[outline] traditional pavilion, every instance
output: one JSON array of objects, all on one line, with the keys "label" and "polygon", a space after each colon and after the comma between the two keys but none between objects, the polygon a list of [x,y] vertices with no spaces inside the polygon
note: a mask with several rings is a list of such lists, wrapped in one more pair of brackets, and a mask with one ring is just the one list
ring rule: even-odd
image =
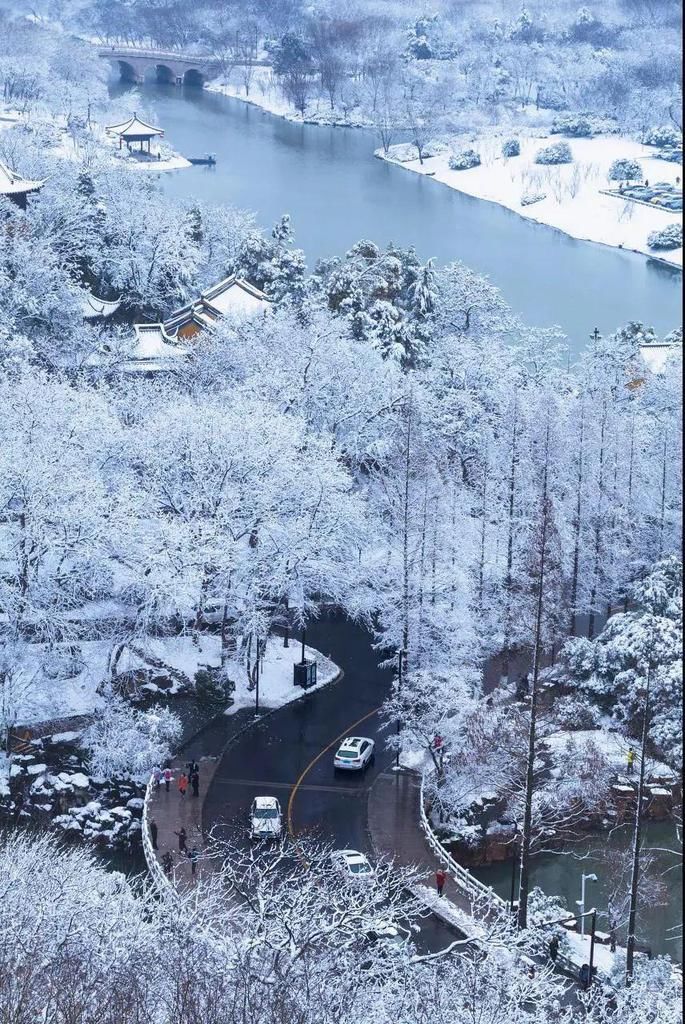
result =
[{"label": "traditional pavilion", "polygon": [[26,201],[29,194],[37,192],[44,185],[44,181],[34,181],[23,178],[0,160],[0,196],[4,196],[24,210],[26,206]]},{"label": "traditional pavilion", "polygon": [[125,142],[129,149],[134,143],[140,143],[140,152],[144,152],[144,144],[147,143],[147,152],[150,153],[150,145],[152,138],[161,137],[165,134],[162,129],[148,124],[141,120],[134,111],[133,116],[126,121],[116,125],[106,127],[106,133],[119,136],[119,150]]},{"label": "traditional pavilion", "polygon": [[264,313],[270,306],[270,301],[262,291],[243,279],[231,275],[200,294],[199,298],[172,313],[163,325],[167,334],[176,338],[187,339],[191,338],[207,327],[213,326],[217,321],[226,316],[246,317]]},{"label": "traditional pavilion", "polygon": [[[155,373],[177,369],[190,355],[190,349],[183,345],[206,328],[210,328],[224,317],[242,318],[263,315],[270,309],[271,303],[265,294],[245,280],[232,275],[201,293],[199,298],[172,313],[164,323],[139,324],[133,325],[135,334],[131,349],[121,367],[129,372]],[[93,365],[98,361],[97,357],[92,361]]]}]

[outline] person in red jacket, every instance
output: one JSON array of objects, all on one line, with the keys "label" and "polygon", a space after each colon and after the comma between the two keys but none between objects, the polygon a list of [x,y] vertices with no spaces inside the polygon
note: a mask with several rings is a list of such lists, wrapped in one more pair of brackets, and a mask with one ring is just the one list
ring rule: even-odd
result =
[{"label": "person in red jacket", "polygon": [[440,867],[436,872],[436,884],[438,896],[442,898],[445,883],[447,878],[446,872]]},{"label": "person in red jacket", "polygon": [[180,775],[178,782],[178,787],[181,797],[185,796],[186,790],[187,790],[188,782],[185,772]]}]

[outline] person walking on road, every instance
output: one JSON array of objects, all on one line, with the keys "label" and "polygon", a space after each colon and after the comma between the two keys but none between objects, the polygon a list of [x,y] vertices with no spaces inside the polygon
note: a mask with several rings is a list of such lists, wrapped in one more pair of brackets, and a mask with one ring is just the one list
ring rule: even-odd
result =
[{"label": "person walking on road", "polygon": [[193,792],[193,797],[199,797],[199,773],[196,769],[191,775],[190,780]]},{"label": "person walking on road", "polygon": [[556,962],[558,956],[559,948],[559,938],[555,933],[551,938],[549,944],[549,955],[552,962]]},{"label": "person walking on road", "polygon": [[162,771],[159,766],[155,766],[152,771],[153,786],[154,790],[158,790],[161,783],[162,777]]},{"label": "person walking on road", "polygon": [[165,767],[163,774],[163,777],[165,785],[166,792],[168,793],[173,776],[171,769],[169,767]]},{"label": "person walking on road", "polygon": [[162,866],[167,877],[171,878],[173,866],[173,857],[170,851],[167,851],[162,858]]},{"label": "person walking on road", "polygon": [[611,918],[609,926],[609,930],[610,952],[615,954],[617,942],[616,927],[617,929],[616,922]]},{"label": "person walking on road", "polygon": [[157,842],[158,832],[158,827],[154,819],[150,819],[149,823],[149,827],[152,846],[153,850],[158,850]]},{"label": "person walking on road", "polygon": [[180,795],[184,797],[186,793],[188,781],[185,771],[180,776],[178,782],[178,787]]},{"label": "person walking on road", "polygon": [[188,855],[190,860],[191,868],[191,875],[194,877],[196,874],[196,868],[199,855],[197,848],[193,846]]},{"label": "person walking on road", "polygon": [[175,832],[175,834],[178,838],[178,847],[180,853],[187,853],[187,837],[186,832],[184,827],[181,827],[180,831]]},{"label": "person walking on road", "polygon": [[436,872],[436,883],[437,893],[439,897],[442,897],[447,876],[446,872],[440,867]]},{"label": "person walking on road", "polygon": [[627,774],[632,775],[634,771],[634,759],[635,755],[634,750],[631,746],[628,751],[627,758]]}]

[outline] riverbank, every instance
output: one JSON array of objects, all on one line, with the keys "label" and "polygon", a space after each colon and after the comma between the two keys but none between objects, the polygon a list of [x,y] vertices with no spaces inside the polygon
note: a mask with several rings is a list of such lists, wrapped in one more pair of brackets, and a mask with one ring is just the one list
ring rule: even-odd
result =
[{"label": "riverbank", "polygon": [[641,168],[643,179],[654,183],[663,182],[680,189],[682,180],[682,165],[658,159],[656,150],[624,136],[603,136],[567,140],[573,156],[573,163],[558,165],[542,165],[534,163],[538,149],[563,140],[559,135],[548,137],[518,137],[521,155],[507,158],[500,153],[504,136],[492,136],[463,142],[463,148],[473,148],[480,156],[480,165],[462,170],[451,169],[449,165],[453,150],[448,148],[434,156],[424,157],[423,164],[414,156],[416,149],[405,144],[390,147],[388,154],[376,149],[376,156],[416,174],[429,177],[455,191],[503,206],[536,223],[555,228],[572,237],[639,253],[678,269],[682,269],[683,247],[669,251],[651,249],[646,242],[650,233],[675,225],[682,225],[682,215],[606,193],[608,189],[619,184],[607,180],[608,167],[617,159],[634,159]]},{"label": "riverbank", "polygon": [[258,67],[253,69],[253,79],[248,92],[239,75],[240,69],[232,69],[225,75],[204,85],[206,90],[234,99],[258,108],[274,116],[279,117],[294,123],[317,125],[328,127],[366,128],[371,127],[371,122],[360,117],[340,116],[336,108],[331,108],[327,102],[317,98],[307,103],[304,113],[298,112],[286,98],[274,77],[271,67]]}]

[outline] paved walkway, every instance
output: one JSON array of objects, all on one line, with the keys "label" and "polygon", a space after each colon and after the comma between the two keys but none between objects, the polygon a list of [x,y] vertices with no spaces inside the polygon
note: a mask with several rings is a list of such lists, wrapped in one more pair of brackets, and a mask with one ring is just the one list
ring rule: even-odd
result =
[{"label": "paved walkway", "polygon": [[[398,867],[415,867],[424,872],[423,883],[435,889],[435,872],[442,865],[428,844],[420,824],[420,776],[413,772],[404,770],[398,771],[387,770],[378,775],[371,788],[368,801],[368,826],[372,844],[376,855],[392,859]],[[472,901],[448,875],[443,898],[447,904],[451,904],[461,912],[472,915]],[[446,905],[445,912],[440,912],[440,906],[431,901],[431,910],[447,923],[454,926],[454,919]]]},{"label": "paved walkway", "polygon": [[189,852],[195,845],[200,855],[196,868],[197,876],[210,869],[208,863],[202,859],[204,840],[202,829],[202,806],[217,765],[217,758],[204,756],[198,759],[199,769],[199,796],[194,798],[191,786],[182,797],[178,788],[178,780],[191,756],[184,753],[173,759],[171,765],[173,776],[168,793],[163,781],[150,803],[149,818],[158,825],[157,854],[159,862],[168,850],[172,853],[174,865],[174,879],[177,884],[190,884],[193,880],[190,859],[180,852],[177,833],[183,826],[187,836],[186,844]]}]

